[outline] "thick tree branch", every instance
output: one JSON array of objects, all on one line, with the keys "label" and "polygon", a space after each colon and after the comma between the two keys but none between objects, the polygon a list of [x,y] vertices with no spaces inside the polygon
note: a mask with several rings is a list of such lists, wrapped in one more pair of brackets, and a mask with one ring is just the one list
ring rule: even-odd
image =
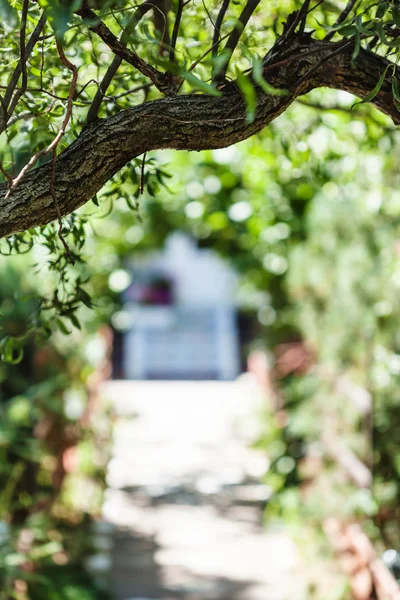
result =
[{"label": "thick tree branch", "polygon": [[[283,96],[269,95],[257,89],[257,110],[255,120],[249,124],[246,119],[246,107],[239,90],[234,82],[225,86],[223,95],[216,97],[194,94],[156,100],[121,112],[105,120],[100,120],[84,131],[74,143],[58,156],[55,166],[55,190],[61,215],[67,215],[89,201],[117,171],[132,159],[150,150],[169,148],[181,150],[201,150],[225,147],[250,137],[260,131],[287,109],[296,98],[317,87],[328,87],[346,91],[365,98],[375,86],[387,63],[384,58],[363,50],[359,53],[356,65],[352,60],[352,47],[346,47],[342,44],[313,40],[308,34],[297,35],[293,38],[290,57],[285,49],[285,60],[278,66],[268,63],[265,68],[268,80],[273,86],[289,89],[291,93]],[[6,199],[8,183],[0,185],[0,237],[46,223],[58,217],[50,190],[51,164],[48,163],[27,173]],[[390,79],[387,78],[373,102],[380,110],[391,116],[395,124],[400,124],[400,113],[394,106]],[[275,56],[274,62],[279,62],[279,56]],[[334,53],[342,46],[342,52]]]}]

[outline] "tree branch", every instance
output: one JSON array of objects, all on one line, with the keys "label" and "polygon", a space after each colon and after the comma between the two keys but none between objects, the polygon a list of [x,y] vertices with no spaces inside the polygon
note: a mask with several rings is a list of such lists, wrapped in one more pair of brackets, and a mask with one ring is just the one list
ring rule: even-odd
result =
[{"label": "tree branch", "polygon": [[178,0],[178,5],[172,34],[170,52],[169,58],[171,62],[175,62],[175,49],[181,20],[184,6],[184,0]]},{"label": "tree branch", "polygon": [[[343,10],[334,24],[333,27],[336,27],[345,21],[348,16],[353,9],[357,1],[358,0],[348,0],[346,7]],[[327,41],[331,40],[334,36],[336,32],[335,31],[331,31],[325,36],[325,40]]]},{"label": "tree branch", "polygon": [[[85,130],[71,146],[59,155],[55,163],[55,190],[61,215],[67,215],[87,202],[101,189],[108,180],[133,158],[155,149],[200,150],[226,147],[250,137],[260,131],[287,109],[296,98],[315,88],[328,87],[346,91],[365,99],[378,81],[388,62],[382,57],[361,49],[355,65],[352,59],[352,46],[346,47],[339,53],[332,55],[342,44],[315,40],[307,34],[293,36],[290,57],[285,49],[285,59],[279,67],[268,63],[265,68],[269,81],[274,87],[290,89],[290,93],[283,96],[270,95],[257,88],[257,109],[254,121],[249,124],[246,119],[246,106],[238,87],[234,82],[227,84],[221,97],[197,94],[184,95],[147,102],[97,122]],[[0,236],[4,236],[57,219],[57,215],[50,189],[51,164],[47,163],[26,173],[20,182],[7,197],[8,183],[0,185]],[[391,80],[389,76],[372,102],[382,111],[392,117],[395,124],[400,125],[400,114],[393,102]],[[322,64],[323,57],[331,59]],[[305,79],[304,74],[312,72]]]},{"label": "tree branch", "polygon": [[[116,55],[107,70],[99,86],[88,112],[87,119],[87,124],[94,122],[97,118],[101,103],[122,61],[122,57]],[[135,28],[145,14],[164,0],[146,0],[136,9],[128,23],[120,38],[121,43],[125,45],[128,43],[129,39]]]},{"label": "tree branch", "polygon": [[[223,0],[221,7],[216,20],[215,25],[212,42],[213,49],[212,54],[213,59],[215,59],[217,55],[218,51],[218,47],[220,39],[220,33],[223,20],[230,2],[230,0]],[[213,78],[215,75],[215,65],[213,65]]]},{"label": "tree branch", "polygon": [[[21,53],[20,59],[13,73],[5,91],[2,103],[3,111],[7,109],[7,115],[4,115],[4,118],[0,118],[0,133],[6,129],[7,123],[7,119],[12,114],[17,102],[12,101],[12,109],[8,110],[13,94],[18,82],[19,78],[34,47],[38,41],[45,24],[46,20],[44,15],[42,15],[26,46],[24,42],[24,54]],[[25,32],[26,25],[26,21],[21,23],[21,32]],[[17,92],[18,100],[21,95],[18,90]]]},{"label": "tree branch", "polygon": [[170,9],[171,0],[163,0],[154,12],[153,17],[154,26],[156,30],[160,35],[159,55],[164,57],[168,56],[168,52],[170,47],[170,36],[168,18],[168,13]]},{"label": "tree branch", "polygon": [[[56,41],[57,50],[61,61],[72,73],[72,78],[68,96],[66,113],[60,128],[57,134],[53,140],[49,145],[32,156],[29,161],[20,172],[10,185],[6,195],[6,200],[11,193],[13,189],[17,186],[24,177],[30,167],[34,165],[40,157],[45,155],[52,151],[55,151],[61,139],[65,132],[72,115],[73,105],[73,99],[75,94],[78,77],[78,68],[68,60],[66,56],[59,40]],[[52,170],[51,177],[54,177],[54,157],[52,160]]]},{"label": "tree branch", "polygon": [[215,76],[215,81],[222,82],[225,80],[226,74],[230,59],[239,41],[240,37],[250,18],[260,2],[260,0],[248,0],[241,13],[236,24],[229,37],[224,48],[223,52],[226,56],[222,67]]},{"label": "tree branch", "polygon": [[89,27],[90,30],[97,34],[110,49],[113,53],[133,66],[152,81],[159,91],[167,95],[173,95],[173,91],[170,87],[170,77],[168,73],[166,74],[159,71],[151,65],[147,63],[135,52],[127,48],[125,44],[114,35],[98,17],[95,12],[84,6],[75,12],[84,19],[88,20],[92,23]]}]

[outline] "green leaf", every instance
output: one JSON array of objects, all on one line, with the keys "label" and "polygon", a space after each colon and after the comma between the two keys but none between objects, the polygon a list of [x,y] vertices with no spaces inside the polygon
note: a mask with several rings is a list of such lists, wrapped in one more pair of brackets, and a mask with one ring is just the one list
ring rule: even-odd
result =
[{"label": "green leaf", "polygon": [[256,91],[253,84],[249,78],[245,76],[241,73],[238,73],[236,81],[239,88],[243,95],[245,101],[246,107],[246,119],[247,123],[252,123],[254,120],[256,115],[257,101],[257,96]]},{"label": "green leaf", "polygon": [[185,71],[183,75],[185,79],[192,87],[201,91],[207,94],[218,97],[222,95],[221,92],[216,89],[214,85],[209,84],[199,79],[191,72]]},{"label": "green leaf", "polygon": [[394,5],[392,7],[392,16],[395,23],[397,27],[400,27],[400,10],[398,6]]},{"label": "green leaf", "polygon": [[354,49],[352,55],[352,61],[354,62],[358,56],[360,51],[361,45],[361,39],[359,31],[357,30],[354,37]]},{"label": "green leaf", "polygon": [[357,105],[367,103],[372,101],[379,92],[385,80],[387,72],[389,68],[389,67],[393,67],[393,64],[388,64],[387,66],[380,77],[376,85],[370,93],[362,100],[353,104],[352,108]]},{"label": "green leaf", "polygon": [[384,1],[385,2],[380,2],[376,12],[376,18],[381,19],[385,14],[388,9],[388,2]]},{"label": "green leaf", "polygon": [[16,364],[20,363],[23,357],[23,346],[22,341],[14,337],[6,336],[1,343],[1,359],[5,362],[11,364]]},{"label": "green leaf", "polygon": [[77,298],[81,301],[89,308],[93,308],[93,304],[92,299],[88,293],[83,289],[80,286],[77,290]]},{"label": "green leaf", "polygon": [[74,13],[81,5],[81,0],[73,0],[67,3],[63,2],[59,2],[59,0],[40,0],[39,4],[41,5],[44,10],[49,22],[57,37],[62,38]]},{"label": "green leaf", "polygon": [[393,95],[394,103],[398,111],[400,112],[400,93],[399,84],[398,80],[396,76],[392,76],[392,91]]},{"label": "green leaf", "polygon": [[392,41],[387,38],[382,23],[377,23],[376,28],[376,32],[379,36],[381,42],[390,48],[396,48],[400,47],[400,38],[398,38]]},{"label": "green leaf", "polygon": [[56,323],[61,332],[66,335],[70,335],[71,333],[71,332],[66,326],[64,322],[59,318],[57,318],[56,321]]},{"label": "green leaf", "polygon": [[343,26],[340,30],[340,34],[345,37],[350,37],[354,35],[357,31],[357,28],[353,25],[345,25],[347,26]]},{"label": "green leaf", "polygon": [[67,315],[73,325],[79,330],[81,330],[82,329],[81,324],[78,318],[75,313],[71,313]]},{"label": "green leaf", "polygon": [[280,96],[289,94],[288,90],[282,88],[276,88],[267,82],[263,76],[263,72],[262,61],[259,59],[254,59],[253,64],[252,75],[254,80],[261,88],[264,92],[270,95]]}]

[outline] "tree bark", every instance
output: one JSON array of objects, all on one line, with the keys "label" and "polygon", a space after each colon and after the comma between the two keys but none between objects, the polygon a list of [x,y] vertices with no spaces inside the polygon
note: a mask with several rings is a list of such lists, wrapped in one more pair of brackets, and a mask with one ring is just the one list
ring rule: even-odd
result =
[{"label": "tree bark", "polygon": [[[328,87],[346,91],[364,99],[375,86],[388,61],[372,53],[361,50],[354,64],[351,57],[353,49],[348,42],[333,43],[314,40],[307,34],[296,34],[282,48],[278,43],[268,54],[265,60],[264,77],[275,87],[288,89],[289,94],[281,96],[267,94],[257,87],[257,112],[253,123],[247,123],[245,103],[235,82],[226,85],[220,97],[196,94],[176,96],[144,103],[105,119],[101,119],[87,129],[57,158],[55,166],[55,189],[58,205],[63,216],[69,214],[87,202],[121,169],[132,159],[148,151],[167,148],[192,151],[227,147],[258,133],[287,109],[298,96],[318,87]],[[0,185],[0,237],[48,223],[58,217],[50,190],[51,164],[47,163],[28,172],[8,195],[8,183]],[[393,102],[389,76],[373,102],[379,109],[390,116],[396,124],[400,124],[400,115]]]}]

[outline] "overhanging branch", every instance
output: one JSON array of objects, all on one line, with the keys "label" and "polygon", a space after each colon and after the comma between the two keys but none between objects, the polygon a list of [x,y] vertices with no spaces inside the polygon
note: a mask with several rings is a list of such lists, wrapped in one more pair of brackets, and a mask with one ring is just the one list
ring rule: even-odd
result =
[{"label": "overhanging branch", "polygon": [[[61,214],[66,216],[90,200],[116,172],[132,159],[150,150],[169,148],[183,150],[200,150],[226,147],[250,137],[260,131],[287,109],[297,97],[317,87],[328,87],[347,91],[364,99],[375,86],[387,63],[386,59],[361,49],[355,66],[352,60],[352,48],[344,46],[342,52],[333,54],[341,44],[312,40],[308,34],[294,36],[290,55],[285,51],[285,61],[279,61],[279,53],[275,54],[273,64],[266,65],[268,81],[274,86],[289,89],[290,93],[284,96],[268,95],[257,88],[257,110],[255,120],[249,124],[246,119],[246,108],[238,88],[234,82],[225,86],[222,97],[194,94],[156,100],[121,112],[107,119],[98,121],[82,133],[74,143],[58,156],[55,166],[55,189]],[[8,183],[0,185],[0,237],[46,223],[57,218],[50,188],[52,164],[48,163],[25,174],[23,178],[6,199]],[[393,102],[389,77],[374,100],[374,104],[385,113],[391,116],[395,124],[400,124],[400,114]]]}]

